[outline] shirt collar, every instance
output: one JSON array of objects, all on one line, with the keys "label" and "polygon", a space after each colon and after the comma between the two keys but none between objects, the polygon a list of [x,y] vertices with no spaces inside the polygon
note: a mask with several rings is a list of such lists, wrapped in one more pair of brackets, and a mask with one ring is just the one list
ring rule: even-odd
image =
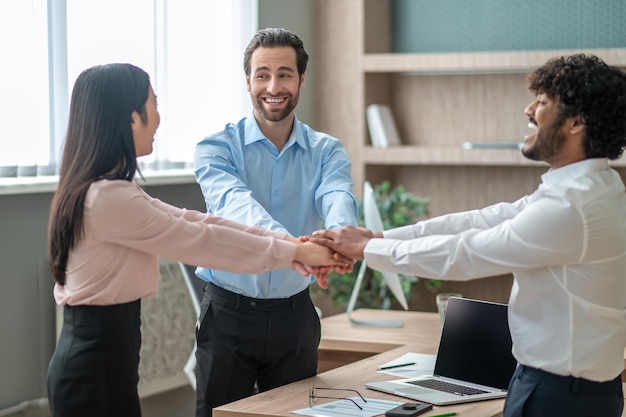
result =
[{"label": "shirt collar", "polygon": [[[251,111],[245,122],[245,144],[248,145],[261,140],[270,140],[265,137],[258,124],[254,116],[253,110]],[[298,120],[294,113],[294,127],[286,144],[283,149],[287,149],[295,143],[299,145],[300,147],[305,148],[305,143],[302,124]]]},{"label": "shirt collar", "polygon": [[542,175],[543,182],[550,183],[560,182],[595,172],[605,170],[609,168],[607,158],[590,158],[578,162],[572,163],[556,169],[551,169]]}]

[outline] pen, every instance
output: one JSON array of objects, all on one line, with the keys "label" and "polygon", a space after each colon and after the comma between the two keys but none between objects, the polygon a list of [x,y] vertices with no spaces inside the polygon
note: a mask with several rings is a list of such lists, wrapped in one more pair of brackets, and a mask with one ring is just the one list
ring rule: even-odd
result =
[{"label": "pen", "polygon": [[455,412],[448,412],[450,413],[439,414],[431,416],[432,417],[444,417],[455,416],[458,414]]},{"label": "pen", "polygon": [[414,365],[417,363],[413,362],[408,362],[410,363],[405,363],[393,365],[384,366],[378,367],[378,370],[385,370],[408,366]]}]

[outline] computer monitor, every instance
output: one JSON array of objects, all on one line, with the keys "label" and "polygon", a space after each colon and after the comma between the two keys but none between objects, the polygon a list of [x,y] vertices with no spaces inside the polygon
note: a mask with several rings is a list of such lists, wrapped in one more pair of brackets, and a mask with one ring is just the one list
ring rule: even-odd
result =
[{"label": "computer monitor", "polygon": [[[363,320],[355,319],[350,315],[354,309],[367,267],[366,261],[363,260],[359,269],[347,308],[347,314],[351,323],[359,325],[386,327],[402,327],[403,323],[399,320]],[[369,182],[365,181],[363,195],[363,210],[365,227],[374,232],[379,232],[384,230],[381,216],[376,201],[373,188]],[[400,281],[399,277],[396,273],[388,272],[381,272],[384,278],[386,284],[390,290],[404,309],[408,311],[408,305]]]}]

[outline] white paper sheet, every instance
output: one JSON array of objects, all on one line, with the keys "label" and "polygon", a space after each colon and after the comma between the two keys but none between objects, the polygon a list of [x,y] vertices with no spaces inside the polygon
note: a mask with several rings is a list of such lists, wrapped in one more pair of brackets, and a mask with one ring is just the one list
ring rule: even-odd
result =
[{"label": "white paper sheet", "polygon": [[[436,355],[424,354],[409,352],[393,360],[383,364],[380,364],[376,371],[396,376],[402,378],[411,378],[426,375],[433,375]],[[414,363],[414,365],[405,366],[383,370],[379,370],[379,368],[397,365],[407,363]]]},{"label": "white paper sheet", "polygon": [[358,409],[351,401],[345,400],[339,400],[317,405],[312,408],[308,408],[290,411],[291,413],[315,417],[371,417],[384,414],[385,412],[403,404],[402,402],[390,401],[369,398],[365,398],[367,402],[364,403],[359,397],[350,397],[361,406],[363,410]]}]

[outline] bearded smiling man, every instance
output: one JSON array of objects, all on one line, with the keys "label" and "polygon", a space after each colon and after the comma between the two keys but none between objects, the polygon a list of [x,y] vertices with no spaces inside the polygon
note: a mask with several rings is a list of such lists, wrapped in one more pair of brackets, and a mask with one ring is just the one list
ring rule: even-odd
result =
[{"label": "bearded smiling man", "polygon": [[[200,141],[195,152],[195,174],[204,196],[208,212],[245,224],[285,232],[295,237],[307,235],[320,228],[321,220],[327,229],[357,224],[357,204],[354,196],[350,162],[343,145],[338,139],[312,129],[298,120],[295,114],[300,92],[304,87],[308,56],[300,39],[284,29],[263,29],[254,36],[244,54],[245,83],[253,105],[253,114]],[[213,408],[251,395],[256,385],[261,392],[316,374],[321,322],[309,296],[309,287],[316,279],[287,269],[258,274],[234,274],[224,271],[199,268],[195,273],[206,281],[197,334],[197,417],[210,417]],[[337,271],[345,272],[353,268],[350,264]]]},{"label": "bearded smiling man", "polygon": [[365,258],[370,268],[435,279],[464,280],[512,273],[514,277],[509,303],[509,320],[514,355],[519,364],[511,380],[503,412],[504,417],[620,417],[624,403],[621,379],[626,341],[626,197],[621,176],[609,166],[609,161],[620,157],[626,144],[626,76],[620,69],[606,65],[599,57],[577,54],[553,59],[529,75],[529,88],[537,98],[524,110],[535,133],[526,136],[522,152],[527,158],[546,162],[550,168],[542,177],[542,183],[535,192],[512,203],[500,203],[478,210],[449,214],[380,233],[353,227],[316,231],[311,239],[351,258]]}]

